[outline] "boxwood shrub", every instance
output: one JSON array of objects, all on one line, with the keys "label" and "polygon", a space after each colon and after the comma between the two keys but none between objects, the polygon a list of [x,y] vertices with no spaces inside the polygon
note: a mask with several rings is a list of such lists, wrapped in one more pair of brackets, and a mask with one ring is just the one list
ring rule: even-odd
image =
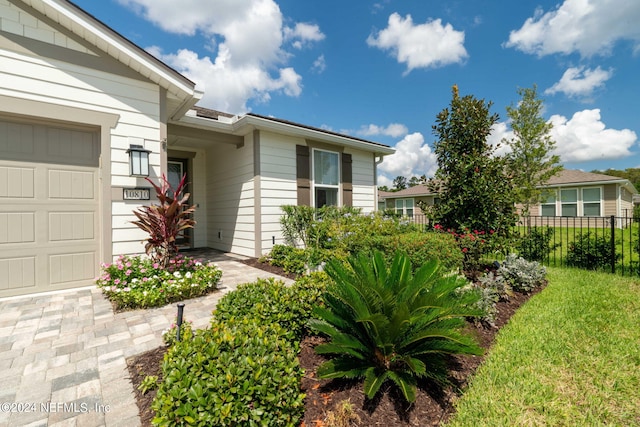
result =
[{"label": "boxwood shrub", "polygon": [[277,324],[264,324],[253,318],[232,318],[208,329],[197,331],[192,339],[179,342],[169,349],[164,358],[163,369],[164,380],[160,385],[152,406],[156,413],[153,424],[159,426],[298,426],[304,411],[304,396],[299,387],[304,372],[299,365],[295,348],[283,338],[285,331]]}]

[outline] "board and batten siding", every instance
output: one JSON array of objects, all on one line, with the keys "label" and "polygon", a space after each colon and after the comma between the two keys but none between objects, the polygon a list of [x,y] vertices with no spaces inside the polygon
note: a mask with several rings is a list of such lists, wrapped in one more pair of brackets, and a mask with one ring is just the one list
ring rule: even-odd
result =
[{"label": "board and batten siding", "polygon": [[[112,187],[112,197],[102,194],[101,201],[111,200],[111,206],[101,206],[110,212],[111,220],[102,224],[103,238],[112,240],[111,256],[144,252],[143,237],[130,222],[135,219],[133,211],[141,202],[126,202],[121,200],[122,187],[150,186],[144,179],[129,176],[128,155],[126,151],[132,143],[139,144],[152,151],[150,156],[151,178],[157,180],[160,173],[160,102],[161,92],[159,86],[148,81],[103,71],[122,68],[110,57],[99,58],[72,40],[73,35],[60,33],[35,17],[27,17],[24,12],[4,0],[0,0],[2,30],[17,35],[13,40],[35,40],[39,43],[52,43],[51,56],[45,59],[24,52],[9,49],[14,44],[7,42],[0,34],[0,96],[18,100],[21,105],[32,104],[35,108],[28,112],[20,111],[9,102],[0,103],[0,113],[19,114],[27,120],[32,113],[34,120],[43,119],[62,120],[71,124],[88,124],[80,119],[88,112],[116,117],[114,126],[101,130],[101,175],[102,189]],[[99,65],[90,68],[65,61],[64,55],[57,55],[64,48],[74,49],[74,58],[84,55],[92,59],[86,62]],[[110,160],[106,165],[104,159]]]},{"label": "board and batten siding", "polygon": [[206,183],[207,193],[207,246],[216,249],[254,257],[255,226],[254,193],[253,136],[246,135],[243,146],[220,144],[207,151],[206,165],[207,169]]}]

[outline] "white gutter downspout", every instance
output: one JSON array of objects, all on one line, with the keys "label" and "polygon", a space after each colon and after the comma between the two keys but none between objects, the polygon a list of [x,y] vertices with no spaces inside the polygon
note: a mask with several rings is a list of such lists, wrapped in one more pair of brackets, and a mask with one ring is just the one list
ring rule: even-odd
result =
[{"label": "white gutter downspout", "polygon": [[[380,155],[379,159],[375,159],[375,153],[374,155],[374,187],[375,211],[379,211],[379,199],[378,192],[377,177],[377,173],[378,165],[381,164],[384,159],[384,155]],[[386,206],[386,200],[385,202],[385,208]]]}]

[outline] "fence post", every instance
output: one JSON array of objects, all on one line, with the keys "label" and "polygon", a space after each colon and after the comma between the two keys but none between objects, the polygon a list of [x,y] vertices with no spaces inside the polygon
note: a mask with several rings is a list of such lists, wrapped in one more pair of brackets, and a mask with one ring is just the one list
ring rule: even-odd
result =
[{"label": "fence post", "polygon": [[610,234],[611,264],[611,273],[615,273],[616,254],[615,237],[615,216],[611,214],[610,219]]}]

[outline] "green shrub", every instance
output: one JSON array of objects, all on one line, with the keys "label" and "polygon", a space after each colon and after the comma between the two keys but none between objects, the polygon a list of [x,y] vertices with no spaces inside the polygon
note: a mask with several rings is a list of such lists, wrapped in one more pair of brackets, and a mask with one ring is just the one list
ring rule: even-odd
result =
[{"label": "green shrub", "polygon": [[536,227],[532,227],[527,230],[527,234],[521,237],[516,244],[516,248],[520,256],[530,261],[542,261],[547,258],[549,254],[559,246],[559,244],[552,244],[554,230],[549,227],[540,228]]},{"label": "green shrub", "polygon": [[285,336],[290,342],[298,344],[307,331],[307,322],[311,315],[313,308],[317,305],[322,305],[322,295],[329,277],[322,273],[314,273],[309,276],[302,277],[289,288],[282,281],[278,281],[272,278],[266,279],[259,279],[255,282],[240,285],[235,291],[224,296],[218,303],[212,319],[212,325],[235,318],[252,318],[263,324],[277,324],[285,331]]},{"label": "green shrub", "polygon": [[[176,323],[174,323],[167,329],[162,331],[162,335],[163,341],[166,346],[170,346],[174,345],[177,341],[177,332],[178,328]],[[192,323],[191,321],[184,320],[180,327],[180,340],[190,340],[193,336],[194,333]]]},{"label": "green shrub", "polygon": [[177,342],[165,355],[162,369],[164,380],[160,385],[152,407],[156,413],[153,424],[159,426],[298,426],[304,410],[304,394],[299,390],[303,372],[299,365],[294,347],[283,338],[285,331],[277,324],[263,324],[255,319],[243,318],[233,318],[204,330],[198,330],[192,340]]},{"label": "green shrub", "polygon": [[498,270],[498,274],[501,275],[514,290],[522,292],[530,292],[543,284],[546,276],[546,268],[535,261],[528,261],[514,254],[508,254]]},{"label": "green shrub", "polygon": [[117,309],[158,307],[174,302],[204,295],[216,289],[223,272],[213,263],[203,264],[199,261],[179,255],[169,260],[166,267],[147,257],[141,256],[121,256],[112,264],[102,264],[102,273],[96,280],[96,284],[107,298],[114,303]]},{"label": "green shrub", "polygon": [[301,275],[307,270],[307,263],[308,255],[305,249],[284,245],[274,245],[270,253],[268,258],[271,265],[282,267],[285,272]]},{"label": "green shrub", "polygon": [[596,236],[592,237],[590,232],[586,232],[578,235],[574,242],[569,243],[568,251],[566,261],[567,265],[592,270],[610,270],[610,266],[618,260],[622,255],[611,251],[610,239],[603,236]]},{"label": "green shrub", "polygon": [[371,257],[364,254],[349,258],[349,267],[333,260],[328,263],[326,271],[335,283],[329,286],[325,298],[326,308],[317,308],[313,311],[319,318],[310,320],[310,327],[330,337],[330,342],[316,346],[316,352],[334,356],[319,367],[317,373],[320,378],[364,378],[364,392],[368,398],[373,398],[387,379],[398,385],[407,401],[414,402],[417,378],[426,377],[445,383],[448,373],[446,361],[450,354],[480,354],[481,350],[473,340],[461,332],[466,318],[481,315],[480,311],[473,307],[478,299],[475,293],[460,293],[456,291],[467,282],[455,275],[443,276],[435,259],[424,265],[413,276],[408,256],[398,252],[389,268],[381,252],[377,252]]},{"label": "green shrub", "polygon": [[377,238],[372,245],[376,250],[380,250],[384,252],[387,263],[391,261],[397,251],[401,251],[408,255],[414,271],[433,259],[437,259],[443,269],[450,271],[462,268],[463,256],[455,240],[451,235],[444,233],[422,232],[412,232]]}]

